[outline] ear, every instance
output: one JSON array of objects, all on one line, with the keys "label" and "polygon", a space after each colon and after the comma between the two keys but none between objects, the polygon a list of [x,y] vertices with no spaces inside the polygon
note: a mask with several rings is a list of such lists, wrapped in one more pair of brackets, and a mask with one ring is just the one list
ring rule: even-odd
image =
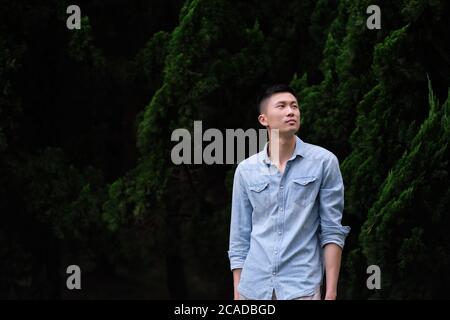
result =
[{"label": "ear", "polygon": [[265,114],[261,114],[258,116],[258,120],[262,126],[266,127],[268,126],[267,117]]}]

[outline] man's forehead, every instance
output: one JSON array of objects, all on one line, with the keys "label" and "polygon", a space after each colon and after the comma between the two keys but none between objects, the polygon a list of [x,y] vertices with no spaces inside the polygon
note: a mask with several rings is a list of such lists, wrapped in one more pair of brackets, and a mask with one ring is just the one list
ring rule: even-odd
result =
[{"label": "man's forehead", "polygon": [[270,98],[270,101],[271,103],[286,102],[286,103],[297,102],[297,100],[294,95],[288,92],[279,92],[281,93],[277,93],[273,94]]}]

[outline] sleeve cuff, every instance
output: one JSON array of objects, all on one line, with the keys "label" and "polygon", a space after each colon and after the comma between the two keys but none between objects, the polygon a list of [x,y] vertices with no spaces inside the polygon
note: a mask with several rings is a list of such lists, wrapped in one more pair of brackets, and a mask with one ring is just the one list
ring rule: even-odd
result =
[{"label": "sleeve cuff", "polygon": [[321,247],[323,247],[327,244],[332,243],[334,243],[338,245],[342,248],[344,248],[345,240],[351,229],[349,226],[342,226],[338,227],[331,227],[323,229],[320,235],[320,241]]},{"label": "sleeve cuff", "polygon": [[243,268],[246,257],[246,254],[238,253],[228,252],[228,254],[230,262],[230,270],[236,269]]}]

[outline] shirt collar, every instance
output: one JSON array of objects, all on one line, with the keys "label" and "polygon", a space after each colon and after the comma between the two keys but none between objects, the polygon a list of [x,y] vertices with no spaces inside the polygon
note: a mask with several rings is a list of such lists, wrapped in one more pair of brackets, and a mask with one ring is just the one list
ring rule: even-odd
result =
[{"label": "shirt collar", "polygon": [[[303,141],[297,136],[295,136],[296,138],[296,144],[292,156],[289,160],[293,159],[298,155],[304,157],[305,155],[305,146]],[[271,164],[271,161],[268,155],[267,148],[268,150],[268,142],[267,142],[264,147],[262,151],[262,159],[263,163],[267,164]]]}]

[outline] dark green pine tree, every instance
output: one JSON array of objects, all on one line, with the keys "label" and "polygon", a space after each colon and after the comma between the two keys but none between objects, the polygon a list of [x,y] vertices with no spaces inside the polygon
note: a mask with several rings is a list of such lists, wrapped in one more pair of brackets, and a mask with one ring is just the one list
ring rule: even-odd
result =
[{"label": "dark green pine tree", "polygon": [[[226,169],[213,171],[201,166],[176,166],[171,163],[171,134],[174,129],[181,128],[192,129],[194,120],[203,120],[203,128],[211,127],[224,128],[232,126],[237,112],[242,111],[242,105],[252,105],[253,97],[243,97],[244,101],[240,100],[241,90],[255,92],[254,84],[270,61],[264,53],[264,39],[257,22],[238,16],[243,4],[232,6],[225,1],[190,1],[182,8],[179,25],[171,34],[168,42],[161,88],[156,91],[139,124],[138,145],[142,155],[137,168],[129,177],[130,182],[119,181],[113,186],[115,194],[124,194],[124,199],[117,202],[126,201],[132,205],[134,214],[146,216],[148,220],[159,221],[155,226],[155,236],[160,236],[160,253],[164,259],[168,282],[169,297],[180,298],[188,296],[187,287],[199,287],[187,281],[194,281],[208,265],[208,261],[221,261],[216,258],[226,251],[225,247],[219,249],[214,245],[226,238],[226,220],[214,215],[219,211],[214,205],[222,202],[225,185],[216,181],[223,181]],[[135,189],[127,194],[119,191],[124,185],[130,185]],[[116,207],[113,196],[110,208],[124,208],[123,204]],[[243,119],[247,118],[254,109],[243,112]],[[113,213],[108,215],[111,222],[117,216]],[[186,278],[186,272],[195,276]],[[220,230],[225,233],[217,237]]]},{"label": "dark green pine tree", "polygon": [[[301,44],[316,45],[308,36],[309,17],[314,7],[314,2],[295,3],[291,2],[282,6],[272,2],[236,2],[232,4],[222,0],[210,1],[195,0],[187,2],[181,11],[179,26],[167,37],[163,33],[155,35],[147,47],[137,58],[150,72],[163,61],[163,73],[160,87],[156,92],[139,121],[138,144],[141,154],[137,168],[111,185],[109,199],[105,206],[105,218],[113,229],[118,229],[123,222],[133,220],[132,216],[140,216],[152,223],[155,241],[151,242],[151,251],[163,257],[165,262],[170,297],[185,297],[189,294],[201,296],[216,289],[216,295],[223,296],[231,293],[231,278],[223,279],[218,287],[212,269],[228,273],[226,256],[229,218],[227,179],[234,170],[228,166],[174,165],[170,161],[171,147],[176,143],[170,144],[171,134],[174,129],[185,128],[192,130],[194,120],[203,120],[203,131],[210,127],[222,129],[258,127],[255,110],[255,100],[260,84],[290,79],[294,73],[293,66],[299,65],[303,68],[317,57],[300,52]],[[197,292],[187,292],[187,288],[198,288]]]},{"label": "dark green pine tree", "polygon": [[[305,139],[330,149],[341,159],[348,155],[350,151],[349,138],[354,128],[354,122],[356,115],[356,106],[362,97],[370,88],[371,82],[370,63],[373,46],[384,31],[369,32],[365,26],[367,1],[340,1],[335,9],[331,1],[319,1],[316,6],[310,28],[311,36],[315,39],[322,39],[321,45],[323,58],[319,64],[321,76],[312,76],[308,73],[302,75],[303,83],[298,81],[299,77],[295,76],[291,83],[300,94],[300,102],[303,114],[303,121],[301,134]],[[315,17],[325,15],[324,10],[329,13],[334,13],[334,19],[326,25]]]},{"label": "dark green pine tree", "polygon": [[448,210],[450,203],[450,189],[448,189],[450,152],[450,99],[440,106],[429,84],[429,112],[428,116],[411,142],[411,148],[403,154],[391,170],[383,183],[377,200],[370,209],[360,235],[363,252],[369,265],[374,264],[381,268],[382,290],[375,291],[374,298],[406,299],[445,299],[450,297],[448,290],[450,283],[450,236],[448,232],[450,221]]},{"label": "dark green pine tree", "polygon": [[[442,18],[446,10],[436,10],[441,4],[434,6],[426,4],[414,19],[401,10],[395,11],[395,7],[383,6],[383,17],[389,17],[394,28],[390,30],[384,25],[385,31],[379,35],[373,50],[369,57],[373,57],[371,67],[366,72],[364,68],[359,72],[369,75],[365,78],[365,84],[358,85],[356,89],[365,88],[357,100],[355,128],[350,139],[352,151],[342,164],[342,170],[346,187],[346,203],[345,216],[354,229],[347,242],[349,250],[343,264],[344,297],[361,297],[369,293],[365,286],[367,264],[359,249],[358,240],[359,228],[365,220],[370,206],[376,201],[380,186],[393,166],[401,155],[411,147],[411,142],[418,130],[418,126],[426,115],[426,71],[432,72],[440,84],[449,80],[436,72],[429,62],[429,55],[434,55],[445,67],[448,63],[438,54],[439,50],[436,46],[426,52],[416,49],[428,45],[430,35],[438,25],[444,27]],[[395,27],[402,21],[409,23],[403,27]],[[357,81],[354,72],[350,82]],[[357,45],[364,52],[365,46]],[[439,36],[434,43],[440,44]],[[344,69],[338,69],[338,76]]]},{"label": "dark green pine tree", "polygon": [[[48,142],[38,135],[50,128],[38,128],[39,119],[33,118],[33,110],[37,110],[48,120],[55,115],[46,108],[52,102],[45,99],[46,93],[54,97],[57,90],[56,85],[49,80],[54,74],[54,69],[47,69],[40,64],[54,66],[68,46],[60,32],[46,33],[52,26],[59,23],[64,27],[66,1],[54,1],[46,6],[36,5],[30,1],[18,2],[6,1],[0,14],[0,115],[0,213],[2,221],[0,228],[0,297],[16,299],[55,298],[62,297],[65,267],[74,263],[92,265],[97,257],[101,257],[106,250],[108,233],[102,222],[102,204],[105,200],[103,175],[100,171],[89,166],[84,167],[73,165],[62,149],[45,147]],[[82,42],[89,34],[85,33],[77,38]],[[45,108],[41,103],[45,100]]]}]

